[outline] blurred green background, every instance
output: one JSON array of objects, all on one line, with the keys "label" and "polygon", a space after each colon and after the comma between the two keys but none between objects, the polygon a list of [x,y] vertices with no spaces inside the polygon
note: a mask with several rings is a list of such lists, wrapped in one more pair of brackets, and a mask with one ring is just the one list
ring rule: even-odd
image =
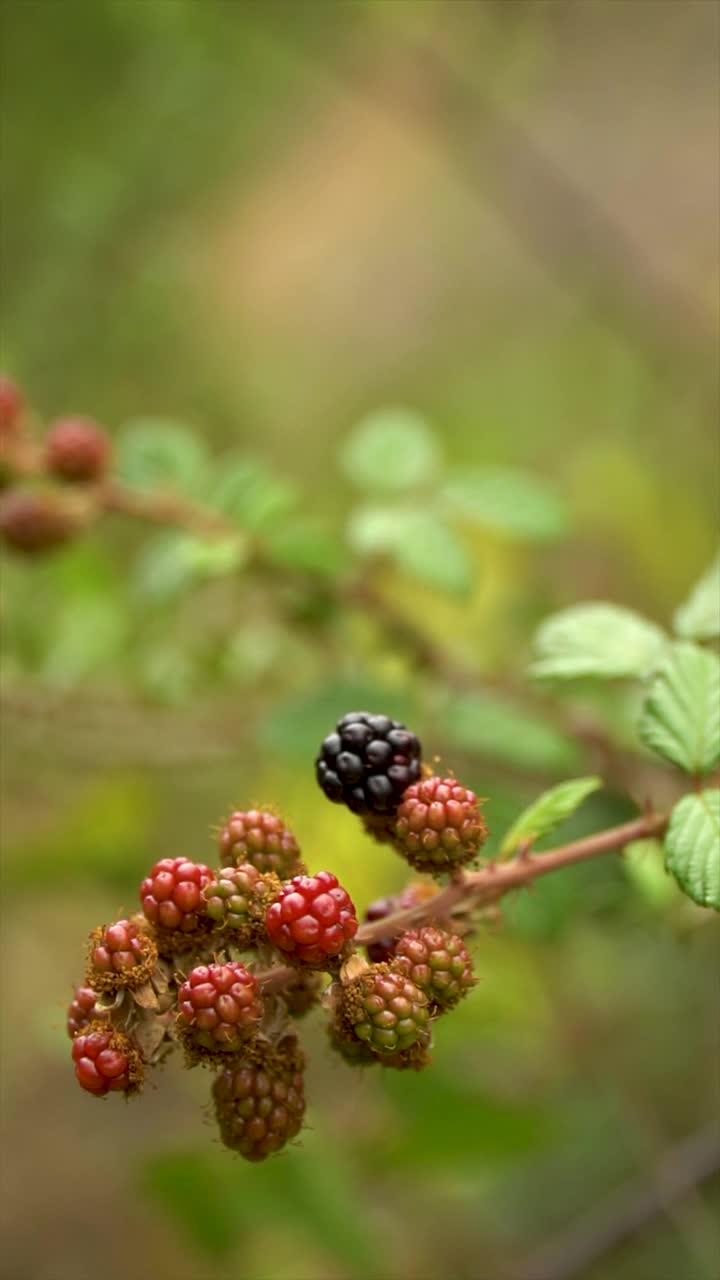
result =
[{"label": "blurred green background", "polygon": [[[39,566],[3,560],[3,1075],[5,1274],[15,1280],[172,1275],[178,1280],[492,1280],[533,1274],[527,1263],[633,1177],[652,1188],[663,1152],[717,1120],[717,927],[663,877],[652,848],[638,871],[610,858],[546,878],[477,935],[478,992],[438,1028],[434,1068],[420,1076],[352,1073],[329,1059],[317,1014],[303,1028],[309,1055],[309,1126],[299,1147],[255,1169],[221,1148],[206,1114],[209,1078],[169,1065],[137,1105],[94,1104],[73,1083],[63,1017],[89,928],[134,905],[138,877],[162,855],[213,859],[211,827],[234,805],[274,801],[296,831],[311,867],[332,867],[361,906],[403,884],[403,868],[326,802],[312,780],[312,753],[334,718],[357,703],[408,717],[427,748],[484,796],[496,838],[543,785],[598,769],[611,781],[562,832],[569,837],[622,820],[649,796],[662,805],[674,780],[629,749],[633,691],[584,687],[563,695],[535,689],[524,677],[533,629],[548,612],[586,598],[617,600],[664,624],[715,553],[718,488],[718,7],[710,2],[379,0],[242,3],[227,0],[4,0],[2,7],[2,367],[23,385],[40,418],[80,411],[109,424],[132,477],[138,439],[164,442],[184,476],[236,468],[241,528],[270,547],[263,572],[119,520]],[[596,1280],[709,1280],[716,1268],[718,1180],[680,1200],[618,1249],[563,1272]],[[417,491],[388,496],[367,440],[401,419],[421,441]],[[384,603],[381,613],[337,593],[359,564]],[[452,500],[470,474],[497,485],[479,515]],[[424,670],[396,615],[444,655]]]}]

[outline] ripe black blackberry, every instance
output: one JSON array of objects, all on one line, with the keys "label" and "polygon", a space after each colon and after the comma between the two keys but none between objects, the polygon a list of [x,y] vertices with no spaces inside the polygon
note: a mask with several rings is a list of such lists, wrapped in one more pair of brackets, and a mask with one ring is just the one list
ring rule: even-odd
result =
[{"label": "ripe black blackberry", "polygon": [[336,730],[323,740],[316,762],[316,777],[326,796],[333,802],[346,804],[356,814],[392,814],[397,810],[405,790],[421,776],[421,745],[417,737],[401,722],[384,715],[365,712],[353,712],[345,715],[337,723]]}]

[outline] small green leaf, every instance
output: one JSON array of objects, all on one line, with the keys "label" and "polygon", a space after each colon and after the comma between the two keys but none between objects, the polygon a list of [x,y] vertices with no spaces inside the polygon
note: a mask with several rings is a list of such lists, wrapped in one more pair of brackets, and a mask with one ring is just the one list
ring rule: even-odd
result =
[{"label": "small green leaf", "polygon": [[452,530],[439,518],[429,511],[417,515],[409,531],[409,537],[399,542],[395,549],[395,559],[398,566],[429,586],[464,595],[471,589],[473,580],[473,568],[471,559],[465,547]]},{"label": "small green leaf", "polygon": [[545,792],[521,814],[503,840],[500,851],[500,859],[507,859],[522,845],[533,843],[551,831],[572,814],[588,796],[603,785],[600,778],[591,776],[561,783]]},{"label": "small green leaf", "polygon": [[357,424],[341,449],[340,463],[349,480],[358,487],[371,492],[397,492],[413,488],[428,482],[437,470],[440,454],[437,438],[425,420],[413,410],[399,407],[380,410],[370,415]]},{"label": "small green leaf", "polygon": [[676,611],[673,622],[675,631],[684,638],[699,640],[711,639],[720,636],[720,554],[694,586],[686,602]]},{"label": "small green leaf", "polygon": [[720,910],[720,788],[684,796],[673,808],[665,841],[666,864],[687,896],[700,905]]},{"label": "small green leaf", "polygon": [[248,549],[244,536],[239,530],[236,536],[217,538],[205,538],[183,531],[169,531],[150,540],[143,549],[135,571],[134,586],[140,595],[159,601],[167,601],[200,581],[237,571],[245,563]]},{"label": "small green leaf", "polygon": [[708,773],[720,758],[720,660],[716,655],[688,642],[678,642],[671,647],[667,660],[653,682],[647,698],[639,728],[640,739],[651,749],[689,773],[699,775]]},{"label": "small green leaf", "polygon": [[143,490],[170,491],[196,497],[204,492],[209,469],[208,451],[203,440],[191,427],[162,419],[137,419],[126,423],[118,434],[116,446],[116,472],[119,478],[132,487]]},{"label": "small green leaf", "polygon": [[260,460],[253,458],[227,459],[221,466],[220,474],[211,487],[208,502],[215,510],[232,518],[249,531],[263,531],[272,527],[292,510],[297,500],[297,494],[293,486],[283,478],[277,476]]},{"label": "small green leaf", "polygon": [[567,532],[569,520],[564,502],[539,478],[522,470],[497,466],[488,466],[451,473],[441,488],[440,496],[447,514],[459,516],[516,538],[537,541],[557,539]]},{"label": "small green leaf", "polygon": [[534,642],[535,660],[529,669],[536,678],[616,677],[646,676],[657,664],[666,644],[666,638],[660,628],[633,611],[607,603],[588,603],[571,607],[547,618],[537,631]]},{"label": "small green leaf", "polygon": [[265,545],[270,557],[275,563],[314,574],[333,576],[341,572],[347,567],[348,557],[339,539],[319,523],[310,519],[293,521],[268,531],[265,536]]},{"label": "small green leaf", "polygon": [[464,545],[442,519],[431,511],[417,507],[362,507],[352,511],[348,527],[348,541],[359,553],[369,555],[386,554],[401,569],[430,586],[453,592],[466,593],[473,584],[473,568],[471,559]]},{"label": "small green leaf", "polygon": [[529,769],[566,771],[577,767],[580,753],[575,743],[539,717],[532,715],[510,702],[493,694],[479,694],[452,699],[443,718],[443,731],[451,745],[497,760]]}]

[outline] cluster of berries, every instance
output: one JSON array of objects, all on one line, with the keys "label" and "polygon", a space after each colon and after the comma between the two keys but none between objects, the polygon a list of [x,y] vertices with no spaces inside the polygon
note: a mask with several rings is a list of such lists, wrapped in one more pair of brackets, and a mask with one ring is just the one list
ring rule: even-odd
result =
[{"label": "cluster of berries", "polygon": [[[419,1070],[430,1061],[433,1021],[456,1005],[474,984],[472,961],[462,937],[432,910],[439,893],[436,880],[410,884],[401,894],[372,903],[360,927],[352,899],[330,871],[307,874],[295,836],[277,815],[266,809],[233,812],[219,831],[219,869],[178,857],[158,860],[140,886],[141,913],[97,928],[90,934],[85,984],[75,990],[67,1021],[77,1082],[96,1097],[119,1091],[129,1097],[141,1088],[147,1069],[160,1063],[175,1046],[183,1049],[187,1066],[204,1065],[218,1072],[211,1090],[222,1142],[248,1160],[260,1161],[298,1135],[304,1114],[303,1056],[293,1021],[321,1002],[328,1013],[330,1045],[350,1064]],[[487,833],[476,796],[451,778],[423,776],[418,739],[396,720],[363,712],[344,716],[322,745],[316,766],[319,783],[333,801],[344,801],[413,865],[433,874],[452,872],[475,858]],[[367,959],[357,947],[366,943]]]},{"label": "cluster of berries", "polygon": [[77,416],[61,417],[50,426],[42,440],[34,439],[30,431],[31,421],[23,394],[15,384],[5,377],[0,377],[0,489],[4,490],[0,502],[0,540],[16,551],[32,554],[49,550],[66,542],[79,533],[93,516],[93,503],[89,500],[92,489],[105,477],[111,457],[110,439],[106,431],[91,419]]}]

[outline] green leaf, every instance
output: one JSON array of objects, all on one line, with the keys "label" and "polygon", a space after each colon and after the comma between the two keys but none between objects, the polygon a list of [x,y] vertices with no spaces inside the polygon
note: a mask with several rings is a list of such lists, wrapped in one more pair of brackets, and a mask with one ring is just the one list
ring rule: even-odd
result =
[{"label": "green leaf", "polygon": [[157,536],[145,544],[135,571],[134,586],[140,595],[159,601],[166,601],[200,581],[238,571],[246,561],[248,549],[244,536],[240,531],[234,536],[218,538],[205,538],[183,531],[171,531]]},{"label": "green leaf", "polygon": [[607,603],[588,603],[574,606],[550,616],[540,626],[534,640],[535,660],[529,669],[536,678],[616,677],[646,676],[657,664],[666,644],[666,636],[657,626],[633,611]]},{"label": "green leaf", "polygon": [[226,1179],[222,1179],[211,1155],[197,1152],[191,1149],[154,1155],[146,1158],[141,1174],[141,1190],[146,1197],[161,1204],[175,1220],[179,1228],[189,1236],[195,1246],[213,1256],[220,1258],[231,1253],[237,1245],[237,1223],[232,1211],[232,1199]]},{"label": "green leaf", "polygon": [[490,758],[529,769],[566,771],[576,768],[580,759],[580,752],[575,743],[543,720],[519,708],[514,704],[493,694],[479,694],[451,700],[443,717],[442,730],[450,745]]},{"label": "green leaf", "polygon": [[720,788],[684,796],[673,808],[665,841],[665,864],[687,896],[700,905],[720,910]]},{"label": "green leaf", "polygon": [[270,528],[291,511],[296,504],[297,495],[293,486],[283,478],[277,476],[260,460],[252,458],[227,459],[221,466],[220,473],[210,489],[208,501],[215,510],[234,519],[244,528],[252,532],[263,531]]},{"label": "green leaf", "polygon": [[386,554],[398,567],[429,586],[461,594],[470,590],[473,579],[473,565],[467,550],[452,530],[433,511],[403,507],[362,507],[352,511],[348,527],[348,539],[355,550],[366,555]]},{"label": "green leaf", "polygon": [[535,541],[553,540],[566,534],[569,524],[568,512],[562,500],[539,478],[528,472],[499,466],[488,466],[481,468],[453,471],[441,487],[440,494],[446,512],[520,539]]},{"label": "green leaf", "polygon": [[350,434],[341,450],[340,463],[349,480],[358,487],[371,492],[396,492],[410,489],[427,483],[436,473],[440,457],[439,445],[435,434],[423,418],[413,410],[399,407],[380,410],[361,420]]},{"label": "green leaf", "polygon": [[522,845],[535,842],[555,828],[575,811],[589,794],[603,786],[601,778],[590,776],[561,783],[545,792],[519,816],[503,840],[500,851],[501,860],[510,857]]},{"label": "green leaf", "polygon": [[133,420],[124,425],[117,437],[115,470],[119,478],[132,487],[143,490],[170,491],[196,497],[204,492],[209,470],[208,452],[204,441],[191,427],[168,420],[147,418]]},{"label": "green leaf", "polygon": [[410,529],[410,536],[395,547],[395,559],[398,566],[429,586],[459,594],[464,594],[470,591],[473,581],[473,565],[468,552],[452,530],[440,519],[431,512],[418,514]]},{"label": "green leaf", "polygon": [[675,631],[684,638],[699,640],[711,639],[720,636],[720,554],[695,585],[686,601],[675,613],[673,623]]},{"label": "green leaf", "polygon": [[720,660],[716,655],[688,642],[678,642],[671,647],[667,660],[653,682],[647,698],[639,728],[640,739],[651,749],[689,773],[699,775],[709,772],[720,758]]},{"label": "green leaf", "polygon": [[347,568],[348,556],[338,538],[316,521],[307,519],[294,521],[268,531],[265,536],[265,545],[270,557],[275,563],[314,574],[333,576]]}]

